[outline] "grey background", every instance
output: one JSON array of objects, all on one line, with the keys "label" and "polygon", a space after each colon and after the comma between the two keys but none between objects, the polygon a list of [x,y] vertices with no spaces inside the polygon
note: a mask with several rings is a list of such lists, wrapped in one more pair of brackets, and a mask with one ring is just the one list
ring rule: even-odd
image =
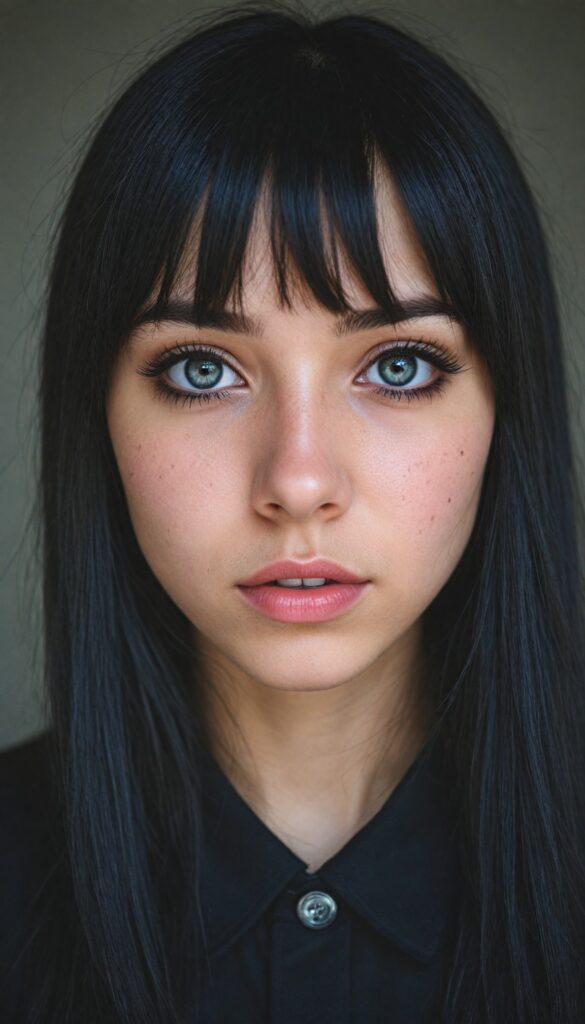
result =
[{"label": "grey background", "polygon": [[[34,369],[41,291],[45,277],[47,235],[72,172],[74,158],[93,119],[161,38],[187,27],[191,16],[204,8],[196,3],[141,0],[126,2],[75,0],[0,2],[0,108],[2,149],[0,191],[3,227],[0,245],[0,345],[1,351],[0,406],[0,748],[12,745],[42,729],[39,569],[29,524],[33,510],[36,439]],[[585,447],[580,416],[585,367],[583,293],[585,256],[583,187],[585,164],[585,0],[405,0],[391,5],[354,3],[312,3],[312,9],[326,14],[362,11],[387,15],[440,49],[474,82],[508,129],[539,202],[552,252],[565,329],[574,434],[580,457]],[[221,9],[218,3],[204,9]]]}]

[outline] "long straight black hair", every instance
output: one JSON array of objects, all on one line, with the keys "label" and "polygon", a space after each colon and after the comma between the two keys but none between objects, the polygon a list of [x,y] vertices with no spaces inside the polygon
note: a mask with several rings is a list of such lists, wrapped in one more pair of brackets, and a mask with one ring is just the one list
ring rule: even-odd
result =
[{"label": "long straight black hair", "polygon": [[198,752],[206,739],[196,685],[203,669],[189,623],[149,571],[133,532],[107,428],[105,406],[110,370],[142,307],[152,295],[164,306],[198,230],[192,301],[201,314],[242,300],[242,268],[251,221],[263,186],[270,184],[271,246],[278,299],[290,307],[292,272],[328,311],[348,310],[335,259],[338,243],[378,306],[393,311],[396,304],[379,249],[373,192],[376,160],[392,176],[407,209],[441,296],[455,306],[492,377],[497,415],[476,522],[468,545],[455,571],[423,616],[425,642],[433,664],[429,685],[451,777],[461,858],[462,909],[442,1007],[445,1024],[581,1024],[585,1018],[585,651],[576,486],[557,301],[536,206],[511,146],[483,100],[443,57],[380,17],[346,14],[318,21],[297,5],[239,6],[203,20],[138,74],[104,116],[79,167],[55,234],[40,355],[40,508],[44,565],[45,680],[60,841],[29,932],[30,980],[22,1019],[34,1024],[117,1021],[130,1024],[181,1024],[191,1021],[206,944],[197,886],[201,830]]}]

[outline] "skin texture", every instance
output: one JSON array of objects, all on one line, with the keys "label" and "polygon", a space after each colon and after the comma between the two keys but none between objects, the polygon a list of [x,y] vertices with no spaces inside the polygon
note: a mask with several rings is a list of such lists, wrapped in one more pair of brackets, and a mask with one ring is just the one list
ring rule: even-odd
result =
[{"label": "skin texture", "polygon": [[[420,617],[455,569],[473,529],[494,423],[494,402],[488,375],[460,325],[445,318],[425,319],[336,338],[332,330],[337,315],[321,308],[299,285],[294,310],[278,307],[260,203],[250,241],[244,279],[244,311],[265,321],[265,336],[255,337],[166,323],[137,328],[112,371],[107,408],[109,429],[139,546],[161,585],[193,624],[195,642],[206,669],[204,691],[215,756],[242,795],[267,825],[314,870],[335,852],[379,809],[423,745],[429,721],[421,662]],[[286,624],[269,620],[244,603],[234,585],[276,557],[309,558],[327,556],[374,583],[364,599],[337,619],[322,624]],[[154,381],[136,372],[146,361],[177,342],[209,343],[223,351],[229,364],[216,390],[231,390],[232,399],[187,405],[163,400],[155,391]],[[385,381],[371,354],[377,345],[408,339],[438,343],[456,357],[464,369],[447,377],[443,393],[401,402],[374,393]],[[376,194],[380,238],[387,273],[400,298],[438,294],[408,220],[389,179],[378,177]],[[342,261],[344,289],[355,309],[374,306],[371,298]],[[193,391],[182,362],[165,372],[165,380],[179,390]],[[443,374],[429,362],[421,361],[416,387]],[[185,281],[178,280],[176,294],[187,294]]]}]

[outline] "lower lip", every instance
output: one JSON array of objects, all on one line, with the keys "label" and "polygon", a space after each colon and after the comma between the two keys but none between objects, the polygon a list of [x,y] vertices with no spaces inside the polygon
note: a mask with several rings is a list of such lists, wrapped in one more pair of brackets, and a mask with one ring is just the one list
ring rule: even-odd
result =
[{"label": "lower lip", "polygon": [[369,582],[352,584],[337,583],[315,588],[287,588],[274,585],[266,585],[249,587],[238,586],[239,591],[247,602],[270,619],[285,622],[323,622],[334,618],[353,607],[365,593]]}]

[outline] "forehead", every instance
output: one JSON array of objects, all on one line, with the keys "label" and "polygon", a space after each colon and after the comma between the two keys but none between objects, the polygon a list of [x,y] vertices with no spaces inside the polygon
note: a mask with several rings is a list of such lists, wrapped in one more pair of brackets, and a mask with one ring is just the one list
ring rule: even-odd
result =
[{"label": "forehead", "polygon": [[[422,295],[438,297],[437,288],[406,207],[392,178],[379,160],[375,160],[373,175],[373,195],[379,245],[386,275],[398,299],[407,299]],[[270,243],[271,189],[268,176],[260,189],[248,238],[242,269],[242,284],[243,306],[250,316],[275,309],[279,306]],[[351,266],[344,247],[337,234],[333,231],[340,279],[348,304],[357,309],[372,306],[371,296],[356,272]],[[199,237],[202,218],[201,209],[194,220],[188,243],[172,291],[173,297],[187,298],[191,295],[199,247]],[[289,276],[293,300],[306,308],[315,307],[315,297],[291,266]],[[324,200],[321,204],[324,247],[332,266],[334,258]],[[234,308],[231,298],[225,308]]]}]

